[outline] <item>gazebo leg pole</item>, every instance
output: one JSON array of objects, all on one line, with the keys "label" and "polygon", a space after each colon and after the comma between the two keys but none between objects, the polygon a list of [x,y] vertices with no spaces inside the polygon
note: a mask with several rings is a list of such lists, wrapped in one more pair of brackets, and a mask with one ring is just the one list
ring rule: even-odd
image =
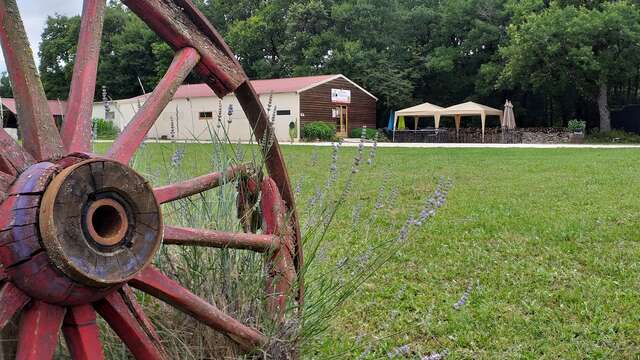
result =
[{"label": "gazebo leg pole", "polygon": [[486,142],[485,141],[485,129],[486,119],[486,115],[487,114],[483,113],[481,115],[482,136],[482,143]]}]

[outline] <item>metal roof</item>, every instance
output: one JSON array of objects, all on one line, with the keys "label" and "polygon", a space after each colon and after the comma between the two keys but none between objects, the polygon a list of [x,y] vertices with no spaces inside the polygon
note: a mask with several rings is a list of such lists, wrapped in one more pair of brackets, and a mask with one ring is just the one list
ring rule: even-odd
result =
[{"label": "metal roof", "polygon": [[[64,116],[66,111],[67,105],[66,101],[52,100],[48,100],[48,106],[53,116],[54,115]],[[14,98],[1,98],[0,101],[8,110],[17,115],[17,106]]]},{"label": "metal roof", "polygon": [[[286,78],[259,80],[251,80],[251,83],[258,94],[299,93],[310,89],[338,78],[342,78],[354,85],[370,96],[377,100],[377,98],[367,91],[343,75],[324,75]],[[189,84],[181,85],[176,92],[173,98],[177,99],[207,97],[217,97],[211,88],[206,84],[202,83],[200,84]],[[149,94],[127,99],[123,100],[145,99]]]}]

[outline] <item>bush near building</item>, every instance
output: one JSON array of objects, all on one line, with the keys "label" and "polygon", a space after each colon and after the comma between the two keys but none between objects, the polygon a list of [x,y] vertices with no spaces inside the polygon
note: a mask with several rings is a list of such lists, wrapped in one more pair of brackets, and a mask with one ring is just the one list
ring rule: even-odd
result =
[{"label": "bush near building", "polygon": [[376,138],[380,138],[380,136],[378,130],[373,128],[356,128],[351,130],[349,134],[351,138],[359,138],[362,136],[363,130],[365,134],[364,136],[366,140],[375,140]]},{"label": "bush near building", "polygon": [[310,122],[312,123],[305,124],[302,129],[302,138],[307,141],[313,141],[317,140],[324,141],[331,141],[335,139],[336,135],[336,131],[335,126],[330,125],[325,122]]},{"label": "bush near building", "polygon": [[97,135],[97,139],[106,140],[111,140],[115,139],[120,132],[120,130],[113,122],[102,119],[94,119],[94,130]]}]

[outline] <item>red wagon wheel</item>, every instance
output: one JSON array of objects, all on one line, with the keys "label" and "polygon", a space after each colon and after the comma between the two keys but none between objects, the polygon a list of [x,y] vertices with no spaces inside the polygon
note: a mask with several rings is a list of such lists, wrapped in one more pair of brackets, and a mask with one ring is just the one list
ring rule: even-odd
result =
[{"label": "red wagon wheel", "polygon": [[[0,38],[17,105],[22,147],[0,129],[0,264],[0,329],[20,313],[17,359],[52,359],[61,328],[73,359],[100,359],[104,358],[96,323],[96,311],[105,320],[138,359],[160,359],[166,357],[157,334],[129,287],[136,288],[182,311],[227,336],[249,352],[265,346],[269,340],[260,330],[243,324],[181,286],[150,264],[161,243],[251,250],[265,254],[267,305],[274,319],[282,321],[288,294],[294,293],[294,302],[300,306],[303,296],[302,283],[296,278],[302,264],[300,233],[286,167],[267,115],[239,63],[218,33],[189,0],[123,0],[125,4],[177,52],[172,64],[147,101],[104,156],[91,154],[91,115],[106,0],[84,0],[81,28],[65,123],[59,133],[50,113],[15,0],[0,0]],[[268,176],[261,177],[248,166],[236,166],[224,172],[205,175],[188,181],[153,189],[148,182],[127,165],[150,129],[181,83],[192,70],[201,75],[218,96],[235,93],[258,139],[270,139],[262,149]],[[238,201],[240,210],[246,209],[247,202],[259,200],[262,216],[259,235],[253,220],[245,228],[254,232],[235,233],[163,226],[161,205],[220,186],[232,179],[243,179]]]}]

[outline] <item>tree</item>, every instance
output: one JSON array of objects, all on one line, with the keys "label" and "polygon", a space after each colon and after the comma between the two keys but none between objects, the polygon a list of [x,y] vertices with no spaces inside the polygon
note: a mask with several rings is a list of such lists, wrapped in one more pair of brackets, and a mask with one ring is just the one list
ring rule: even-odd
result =
[{"label": "tree", "polygon": [[416,82],[417,78],[415,68],[411,63],[413,59],[415,40],[409,36],[403,39],[406,29],[402,24],[409,18],[410,10],[399,1],[387,0],[358,0],[337,2],[330,7],[328,23],[333,27],[323,33],[324,49],[316,51],[325,64],[322,71],[344,74],[365,87],[380,99],[378,104],[381,124],[386,117],[388,110],[401,108],[413,104],[415,98]]},{"label": "tree", "polygon": [[436,100],[444,104],[452,104],[467,100],[486,100],[490,102],[495,101],[494,91],[478,91],[479,81],[482,77],[481,67],[495,58],[497,50],[506,37],[505,28],[508,18],[504,9],[504,1],[498,0],[453,0],[439,3],[437,7],[432,7],[429,37],[429,41],[421,50],[421,55],[425,60],[425,70],[423,79],[425,94],[442,93]]},{"label": "tree", "polygon": [[[579,0],[193,0],[216,27],[234,51],[249,77],[255,79],[341,73],[363,85],[379,98],[379,117],[386,117],[388,111],[425,101],[446,105],[473,99],[499,108],[506,97],[515,101],[520,125],[532,126],[564,125],[569,118],[581,117],[593,124],[600,121],[603,131],[609,128],[609,105],[618,106],[640,101],[640,58],[638,54],[639,0],[629,1]],[[172,59],[173,50],[148,29],[145,24],[118,2],[110,1],[106,12],[97,83],[98,87],[107,86],[110,97],[123,98],[142,94],[138,79],[149,92],[164,74]],[[50,97],[63,99],[67,97],[78,37],[79,17],[56,16],[48,19],[42,40],[40,70],[45,88]],[[190,75],[188,82],[200,81],[196,76]]]},{"label": "tree", "polygon": [[[142,83],[148,92],[153,89],[170,64],[172,57],[172,53],[166,44],[162,41],[135,15],[118,3],[111,2],[106,10],[97,82],[98,89],[106,85],[110,97],[117,98],[133,97],[143,93],[139,83]],[[47,19],[40,48],[40,71],[45,91],[50,98],[66,99],[68,96],[78,39],[80,20],[79,16],[69,17],[57,15]],[[96,100],[100,98],[102,92],[96,91]]]},{"label": "tree", "polygon": [[13,98],[12,91],[10,80],[7,72],[4,72],[0,73],[0,97],[5,98]]},{"label": "tree", "polygon": [[611,3],[607,2],[593,7],[569,5],[565,6],[555,3],[541,12],[529,14],[520,25],[512,25],[509,29],[509,43],[499,51],[506,64],[502,74],[503,80],[514,85],[532,86],[534,90],[560,97],[574,87],[579,93],[598,104],[600,131],[611,131],[611,125],[608,95],[611,85],[628,81],[631,68],[636,69],[640,59],[640,13],[636,5],[625,1]]},{"label": "tree", "polygon": [[59,15],[53,17],[48,17],[45,29],[42,35],[42,40],[39,52],[40,60],[40,64],[39,68],[43,84],[49,97],[55,99],[67,99],[72,74],[74,57],[77,46],[77,41],[79,33],[79,17],[70,17]]}]

